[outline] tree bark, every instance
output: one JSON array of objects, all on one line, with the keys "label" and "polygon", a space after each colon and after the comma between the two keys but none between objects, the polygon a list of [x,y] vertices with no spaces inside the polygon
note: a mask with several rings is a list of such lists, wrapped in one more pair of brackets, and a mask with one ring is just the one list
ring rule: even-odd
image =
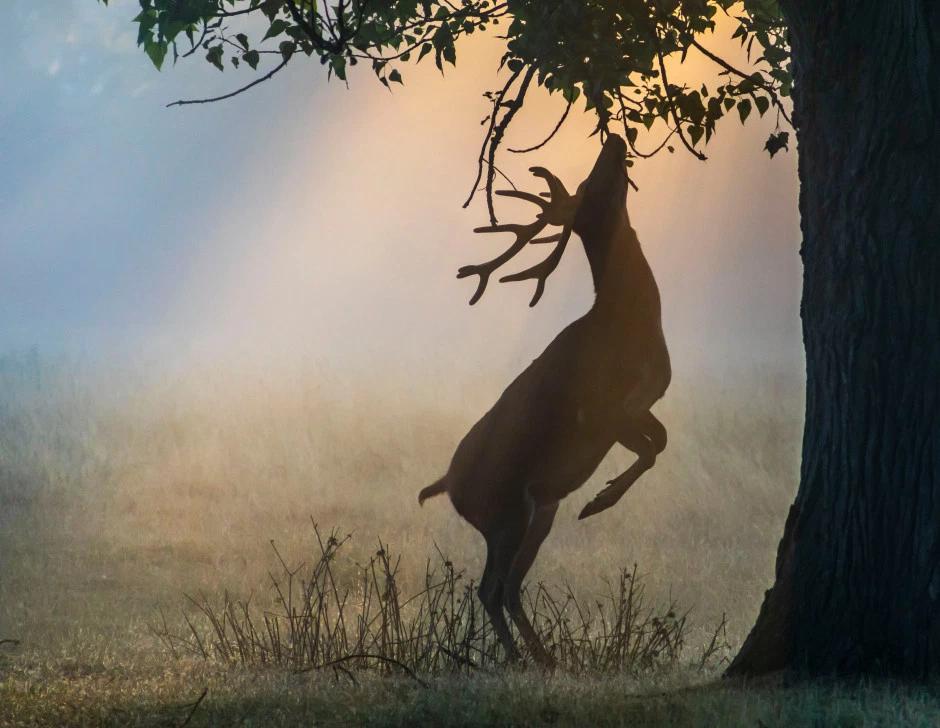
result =
[{"label": "tree bark", "polygon": [[800,487],[778,550],[775,585],[767,592],[758,620],[728,671],[729,675],[754,675],[784,670],[813,675],[890,675],[914,678],[940,673],[940,3],[930,0],[780,0],[790,24],[795,83],[794,112],[799,147],[804,275],[802,314],[807,370],[807,400]]}]

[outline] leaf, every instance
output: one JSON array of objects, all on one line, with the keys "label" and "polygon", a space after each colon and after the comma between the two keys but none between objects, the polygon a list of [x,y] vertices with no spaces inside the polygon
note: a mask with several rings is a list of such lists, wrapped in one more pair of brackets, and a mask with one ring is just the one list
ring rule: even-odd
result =
[{"label": "leaf", "polygon": [[220,71],[224,71],[223,60],[223,48],[221,44],[210,48],[206,56],[207,61],[208,61],[217,67]]},{"label": "leaf", "polygon": [[[338,78],[344,81],[346,80],[346,58],[342,56],[334,56],[331,60],[332,68]],[[282,49],[282,55],[284,55],[285,59],[289,59],[290,54],[285,55]]]},{"label": "leaf", "polygon": [[[278,47],[285,60],[300,51],[323,65],[330,77],[345,78],[356,58],[398,58],[398,72],[384,65],[376,74],[382,84],[403,83],[403,64],[432,55],[438,68],[456,63],[456,40],[472,32],[496,32],[505,44],[499,65],[514,72],[535,69],[538,88],[561,92],[569,103],[581,99],[602,130],[614,119],[641,130],[655,128],[664,121],[671,127],[671,106],[678,110],[686,143],[694,133],[698,146],[708,144],[716,132],[716,122],[736,107],[743,123],[757,112],[762,116],[773,114],[777,99],[788,96],[792,81],[787,26],[779,7],[781,0],[633,0],[588,2],[567,0],[557,2],[476,0],[342,0],[278,0],[137,0],[139,41],[157,68],[173,50],[171,38],[192,35],[217,68],[229,61],[260,70],[262,49]],[[729,29],[735,51],[751,52],[748,74],[720,72],[714,83],[678,73],[667,85],[659,68],[659,52],[670,62],[681,64],[696,37],[714,32],[720,11],[731,17]],[[307,20],[297,21],[292,9],[310,20],[324,37],[310,38]],[[775,135],[769,151],[784,149],[783,140]],[[324,20],[327,13],[335,22],[342,12],[346,28]],[[622,96],[629,100],[622,109],[617,102]],[[225,16],[245,11],[243,19]]]},{"label": "leaf", "polygon": [[283,33],[288,29],[289,25],[286,21],[280,18],[276,18],[271,24],[268,30],[262,38],[262,42],[266,40],[277,36]]},{"label": "leaf", "polygon": [[167,51],[167,44],[147,39],[144,44],[144,50],[157,70],[161,70]]},{"label": "leaf", "polygon": [[574,103],[578,99],[580,95],[580,89],[576,86],[567,86],[562,89],[562,94],[566,101],[570,103]]},{"label": "leaf", "polygon": [[432,39],[435,52],[435,62],[438,69],[442,70],[442,58],[455,65],[456,58],[454,46],[454,38],[448,25],[444,22],[435,33]]},{"label": "leaf", "polygon": [[765,145],[765,149],[772,159],[779,151],[789,151],[789,132],[782,131],[771,135],[770,136]]},{"label": "leaf", "polygon": [[296,50],[296,43],[293,41],[282,41],[279,45],[279,50],[284,60],[289,60],[290,58]]}]

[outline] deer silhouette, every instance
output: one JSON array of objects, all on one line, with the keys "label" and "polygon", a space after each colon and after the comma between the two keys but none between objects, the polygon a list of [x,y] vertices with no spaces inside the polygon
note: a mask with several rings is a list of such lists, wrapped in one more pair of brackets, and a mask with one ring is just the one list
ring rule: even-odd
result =
[{"label": "deer silhouette", "polygon": [[[638,478],[653,465],[667,443],[666,429],[649,410],[665,393],[671,379],[670,362],[662,330],[659,291],[626,212],[626,145],[621,137],[610,134],[590,174],[572,197],[556,177],[541,166],[530,171],[547,182],[549,192],[540,196],[516,190],[497,192],[541,207],[535,223],[495,225],[475,230],[484,233],[514,233],[516,240],[503,254],[488,262],[461,268],[457,277],[479,276],[479,284],[470,304],[480,300],[491,274],[530,244],[557,243],[547,259],[520,273],[503,277],[502,281],[536,280],[537,286],[531,305],[535,305],[543,293],[546,279],[556,269],[573,230],[580,237],[591,268],[596,297],[590,311],[564,329],[538,358],[510,384],[492,408],[471,429],[458,446],[446,475],[420,492],[419,503],[447,491],[457,512],[483,535],[488,550],[478,595],[510,660],[520,658],[503,611],[507,610],[534,659],[546,665],[553,663],[522,608],[520,588],[551,528],[561,500],[583,485],[617,441],[639,457],[635,463],[614,479],[580,513],[581,520],[614,506]],[[563,227],[561,232],[541,238],[535,237],[550,225]]]}]

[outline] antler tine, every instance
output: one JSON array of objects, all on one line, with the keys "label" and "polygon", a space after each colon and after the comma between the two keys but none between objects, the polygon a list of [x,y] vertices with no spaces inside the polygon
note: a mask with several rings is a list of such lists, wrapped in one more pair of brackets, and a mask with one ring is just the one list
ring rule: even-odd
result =
[{"label": "antler tine", "polygon": [[561,239],[564,234],[565,233],[562,232],[538,238],[535,238],[530,241],[530,244],[536,245],[557,242]]},{"label": "antler tine", "polygon": [[494,193],[500,196],[515,198],[530,202],[537,205],[543,210],[547,208],[549,203],[544,199],[537,195],[523,191],[517,190],[499,190]]},{"label": "antler tine", "polygon": [[490,233],[513,232],[516,237],[515,241],[504,253],[489,261],[479,264],[463,266],[458,270],[457,278],[462,278],[477,274],[480,279],[477,289],[470,301],[471,306],[480,300],[487,286],[490,276],[499,268],[515,256],[546,227],[548,221],[538,220],[528,225],[506,224],[475,228],[474,233]]},{"label": "antler tine", "polygon": [[557,238],[557,246],[548,257],[539,263],[525,270],[501,278],[499,282],[513,282],[527,280],[537,280],[536,290],[530,303],[530,307],[534,307],[543,295],[547,278],[552,274],[559,264],[571,235],[572,230],[571,226],[566,226],[561,234],[543,239],[544,243],[553,238]]},{"label": "antler tine", "polygon": [[[473,275],[479,276],[479,283],[476,291],[470,301],[471,306],[480,300],[488,284],[490,276],[499,268],[520,252],[529,243],[537,244],[558,243],[554,251],[542,262],[522,272],[504,277],[500,281],[515,281],[533,279],[537,281],[536,292],[529,306],[535,306],[543,294],[546,280],[558,265],[572,231],[572,225],[578,199],[570,195],[561,181],[544,167],[533,167],[529,169],[534,176],[545,179],[549,189],[548,194],[538,195],[518,190],[499,190],[497,195],[519,199],[537,205],[540,209],[536,221],[528,225],[508,224],[498,224],[474,229],[478,233],[493,233],[512,232],[517,239],[503,254],[485,263],[461,267],[456,277],[461,278]],[[563,226],[563,232],[539,238],[535,237],[548,225]]]},{"label": "antler tine", "polygon": [[550,194],[553,200],[557,200],[566,198],[570,196],[564,185],[557,176],[550,172],[547,168],[539,166],[534,166],[529,170],[533,175],[544,179],[548,185]]}]

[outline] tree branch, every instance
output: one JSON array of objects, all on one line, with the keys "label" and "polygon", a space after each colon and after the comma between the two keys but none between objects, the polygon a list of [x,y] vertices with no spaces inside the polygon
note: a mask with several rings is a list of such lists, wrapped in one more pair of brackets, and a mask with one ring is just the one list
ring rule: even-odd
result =
[{"label": "tree branch", "polygon": [[536,72],[535,65],[529,67],[521,82],[519,90],[514,100],[510,102],[509,107],[503,117],[494,129],[490,141],[488,159],[489,167],[486,184],[486,191],[487,205],[491,223],[495,225],[497,221],[493,201],[493,184],[495,177],[495,158],[496,152],[510,123],[515,115],[522,106],[530,83]]},{"label": "tree branch", "polygon": [[490,116],[489,124],[478,159],[478,165],[477,174],[468,197],[463,204],[463,208],[467,208],[475,195],[479,187],[483,172],[483,168],[486,158],[486,153],[489,142],[492,136],[500,106],[501,106],[506,95],[515,81],[521,73],[521,69],[517,71],[514,71],[504,86],[498,93],[493,105],[493,110]]},{"label": "tree branch", "polygon": [[287,65],[291,57],[289,56],[283,58],[282,62],[265,75],[234,91],[220,96],[209,98],[200,99],[180,100],[167,104],[167,107],[212,103],[225,100],[239,95],[260,84],[270,79]]},{"label": "tree branch", "polygon": [[[733,66],[724,59],[702,46],[694,37],[690,39],[690,45],[695,48],[706,57],[729,72],[743,79],[754,81],[753,76],[749,75]],[[776,107],[788,124],[793,125],[792,121],[775,90],[769,85],[762,81],[758,86],[767,93]]]},{"label": "tree branch", "polygon": [[701,161],[707,160],[706,155],[696,150],[687,139],[682,129],[681,122],[677,112],[674,98],[671,91],[666,70],[664,58],[658,31],[654,29],[654,33],[656,38],[656,54],[664,88],[667,98],[670,112],[675,124],[677,134],[684,145],[691,154]]},{"label": "tree branch", "polygon": [[286,0],[288,9],[294,21],[306,34],[316,48],[322,52],[334,53],[338,53],[341,47],[337,48],[335,44],[327,43],[318,33],[315,25],[309,22],[303,15],[300,9],[293,0]]},{"label": "tree branch", "polygon": [[563,114],[550,134],[540,143],[530,147],[523,149],[508,148],[508,151],[515,153],[527,153],[538,150],[546,145],[558,132],[564,123],[572,107],[573,103],[569,100]]}]

